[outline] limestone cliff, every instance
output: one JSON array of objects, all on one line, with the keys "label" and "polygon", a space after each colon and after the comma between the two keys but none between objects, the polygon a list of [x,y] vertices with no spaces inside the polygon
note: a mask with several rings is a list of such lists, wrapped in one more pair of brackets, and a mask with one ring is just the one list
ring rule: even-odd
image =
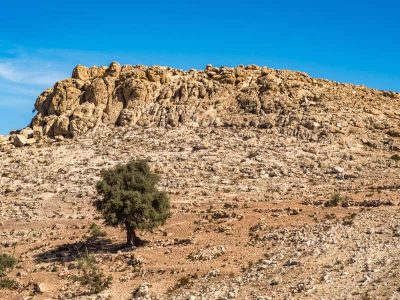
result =
[{"label": "limestone cliff", "polygon": [[110,67],[93,67],[89,68],[79,65],[74,69],[71,78],[60,81],[42,93],[36,101],[35,107],[38,113],[30,123],[36,136],[60,136],[69,137],[92,130],[100,125],[108,124],[114,126],[151,126],[174,127],[183,125],[190,126],[252,126],[268,129],[269,131],[315,141],[327,139],[334,133],[356,133],[359,128],[367,128],[394,135],[399,134],[400,113],[398,109],[400,102],[400,95],[396,93],[381,91],[353,85],[312,78],[305,73],[273,69],[252,65],[233,68],[208,66],[202,71],[194,70],[184,71],[167,67],[121,66],[117,63],[111,63]]}]

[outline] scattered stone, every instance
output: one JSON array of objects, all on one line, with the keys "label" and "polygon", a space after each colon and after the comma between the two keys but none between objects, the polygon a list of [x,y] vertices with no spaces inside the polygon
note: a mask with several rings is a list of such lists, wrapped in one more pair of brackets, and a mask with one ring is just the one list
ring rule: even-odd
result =
[{"label": "scattered stone", "polygon": [[142,283],[134,292],[133,298],[131,299],[137,300],[141,300],[150,299],[150,289],[149,284],[145,282],[146,283]]},{"label": "scattered stone", "polygon": [[56,141],[60,141],[59,142],[64,140],[64,136],[60,135],[58,135],[54,137]]},{"label": "scattered stone", "polygon": [[338,174],[343,174],[344,172],[344,168],[343,168],[339,166],[335,166],[332,170],[333,173]]},{"label": "scattered stone", "polygon": [[13,136],[12,135],[13,143],[14,145],[18,147],[22,147],[26,145],[28,141],[28,138],[23,135],[18,134]]},{"label": "scattered stone", "polygon": [[190,254],[188,257],[190,260],[197,261],[207,261],[212,260],[222,255],[226,252],[226,248],[223,246],[214,246],[214,247],[202,249],[195,253]]},{"label": "scattered stone", "polygon": [[299,262],[296,260],[290,259],[284,263],[283,266],[295,266],[299,265]]},{"label": "scattered stone", "polygon": [[34,283],[33,286],[33,293],[36,294],[44,294],[42,293],[46,292],[46,285],[45,287],[44,283]]},{"label": "scattered stone", "polygon": [[280,284],[282,280],[281,277],[274,277],[272,280],[271,278],[270,285],[274,286]]}]

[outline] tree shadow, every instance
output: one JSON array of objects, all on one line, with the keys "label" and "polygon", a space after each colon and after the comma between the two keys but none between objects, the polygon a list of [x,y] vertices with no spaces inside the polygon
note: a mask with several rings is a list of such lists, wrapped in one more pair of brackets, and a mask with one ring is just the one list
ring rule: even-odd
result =
[{"label": "tree shadow", "polygon": [[125,243],[113,243],[110,239],[106,238],[96,237],[89,237],[84,240],[72,243],[63,244],[39,254],[35,255],[34,260],[37,262],[43,262],[47,263],[54,262],[71,262],[84,256],[88,254],[105,253],[116,253],[119,251],[125,252],[132,251],[133,248],[127,248]]}]

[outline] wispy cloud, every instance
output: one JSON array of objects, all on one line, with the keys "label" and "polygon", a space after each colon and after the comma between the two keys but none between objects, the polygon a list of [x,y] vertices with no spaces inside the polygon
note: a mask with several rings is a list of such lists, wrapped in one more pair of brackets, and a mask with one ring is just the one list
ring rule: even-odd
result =
[{"label": "wispy cloud", "polygon": [[63,49],[27,49],[22,46],[8,43],[0,40],[0,134],[6,133],[10,130],[26,126],[32,116],[32,109],[37,96],[44,90],[52,86],[58,81],[70,77],[72,69],[75,65],[79,64],[94,65],[108,64],[112,59],[112,55],[93,52]]},{"label": "wispy cloud", "polygon": [[0,108],[4,108],[15,109],[15,111],[31,111],[36,98],[43,90],[54,85],[55,82],[68,76],[53,68],[41,59],[33,57],[30,61],[25,58],[17,57],[7,58],[0,58]]},{"label": "wispy cloud", "polygon": [[30,85],[49,86],[53,85],[56,81],[66,77],[66,74],[52,69],[47,66],[43,66],[40,61],[33,60],[29,62],[23,59],[10,59],[5,61],[0,60],[0,78],[16,83],[20,83],[26,85]]},{"label": "wispy cloud", "polygon": [[24,51],[20,48],[16,49],[7,49],[3,43],[0,53],[0,134],[4,134],[11,130],[26,126],[29,122],[32,115],[32,109],[36,98],[43,90],[54,85],[55,82],[64,78],[69,77],[69,71],[62,60],[50,60],[45,56],[41,56],[36,53],[33,54],[28,51]]}]

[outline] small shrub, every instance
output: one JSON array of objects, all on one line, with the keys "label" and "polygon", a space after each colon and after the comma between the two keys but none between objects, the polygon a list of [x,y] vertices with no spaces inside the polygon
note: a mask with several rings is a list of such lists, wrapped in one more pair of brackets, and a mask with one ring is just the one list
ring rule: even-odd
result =
[{"label": "small shrub", "polygon": [[400,161],[400,155],[396,154],[393,155],[389,158],[393,160],[396,161]]},{"label": "small shrub", "polygon": [[14,257],[6,254],[2,254],[1,256],[0,254],[0,277],[4,276],[6,272],[8,269],[12,269],[15,265],[17,261],[16,260]]},{"label": "small shrub", "polygon": [[181,278],[180,278],[177,282],[175,286],[177,288],[185,287],[191,285],[191,278],[187,277],[183,277]]},{"label": "small shrub", "polygon": [[340,205],[343,207],[348,207],[349,205],[349,200],[347,196],[343,196],[339,194],[341,193],[334,193],[329,200],[327,200],[324,204],[325,207],[335,207]]},{"label": "small shrub", "polygon": [[95,294],[99,293],[108,288],[111,284],[112,280],[112,276],[106,276],[99,268],[96,263],[94,256],[88,254],[78,260],[77,267],[80,272],[80,275],[76,275],[72,277],[73,280],[79,282],[83,285],[88,287],[90,293]]},{"label": "small shrub", "polygon": [[92,223],[90,227],[90,232],[91,236],[96,237],[102,237],[106,235],[106,234],[96,223]]},{"label": "small shrub", "polygon": [[10,270],[16,265],[17,261],[14,257],[6,254],[2,254],[1,256],[0,254],[0,289],[16,289],[18,288],[18,284],[15,280],[4,277],[6,274],[6,272]]},{"label": "small shrub", "polygon": [[186,276],[180,278],[172,288],[171,291],[176,290],[182,288],[189,288],[192,286],[193,286],[195,278],[196,279],[198,279],[198,275],[196,274],[190,274]]},{"label": "small shrub", "polygon": [[4,277],[0,278],[0,289],[8,289],[13,290],[18,289],[19,285],[18,284],[15,280]]}]

